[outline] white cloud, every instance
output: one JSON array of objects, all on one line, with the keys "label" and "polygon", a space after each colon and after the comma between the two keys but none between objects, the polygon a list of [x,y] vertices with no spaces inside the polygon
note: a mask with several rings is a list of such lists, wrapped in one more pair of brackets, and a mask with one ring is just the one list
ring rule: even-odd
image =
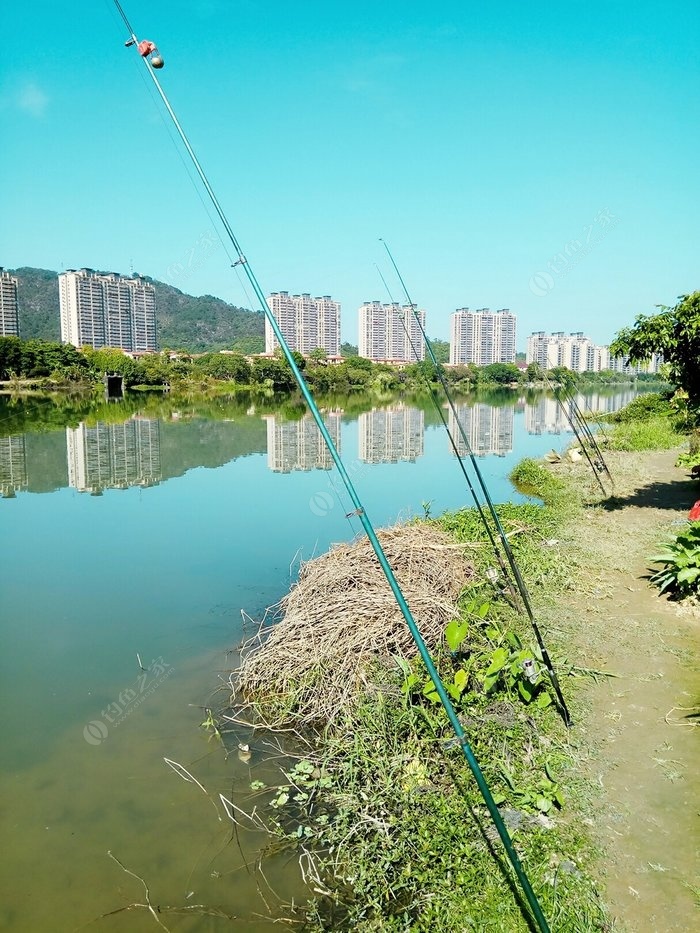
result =
[{"label": "white cloud", "polygon": [[34,117],[39,118],[45,113],[49,100],[47,94],[36,84],[30,81],[24,84],[20,89],[16,96],[15,103],[18,108]]}]

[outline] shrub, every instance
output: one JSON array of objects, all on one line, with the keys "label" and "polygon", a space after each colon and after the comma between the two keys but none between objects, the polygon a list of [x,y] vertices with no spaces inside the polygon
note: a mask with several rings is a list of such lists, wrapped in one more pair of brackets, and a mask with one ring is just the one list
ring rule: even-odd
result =
[{"label": "shrub", "polygon": [[683,598],[700,592],[700,521],[694,521],[689,523],[686,529],[662,545],[658,554],[649,559],[654,563],[662,564],[661,568],[651,575],[650,582],[659,587],[660,592],[667,592],[679,598]]}]

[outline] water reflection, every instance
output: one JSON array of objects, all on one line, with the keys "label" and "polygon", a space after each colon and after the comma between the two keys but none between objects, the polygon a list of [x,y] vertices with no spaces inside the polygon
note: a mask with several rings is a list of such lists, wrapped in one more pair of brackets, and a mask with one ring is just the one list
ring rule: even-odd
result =
[{"label": "water reflection", "polygon": [[[262,416],[267,424],[267,464],[270,471],[286,473],[293,471],[330,470],[333,466],[333,461],[319,430],[311,415],[305,415],[297,421],[280,420],[276,414]],[[340,453],[340,436],[341,412],[324,413],[324,422],[337,449]]]},{"label": "water reflection", "polygon": [[[511,452],[513,448],[514,405],[496,406],[479,402],[474,404],[455,405],[457,416],[474,454],[480,457],[491,455],[502,457]],[[453,411],[449,410],[449,424],[450,432],[455,440],[460,457],[469,456],[469,451],[461,435]],[[450,452],[454,457],[454,451],[450,443]]]},{"label": "water reflection", "polygon": [[128,420],[120,424],[107,424],[99,422],[91,427],[81,422],[77,428],[66,428],[67,457],[69,485],[79,491],[99,495],[106,488],[124,489],[133,486],[153,486],[161,481],[160,435],[160,421],[134,415]]},{"label": "water reflection", "polygon": [[[184,401],[138,396],[114,405],[29,399],[17,404],[0,400],[0,481],[3,494],[17,497],[4,503],[0,559],[3,569],[0,669],[0,729],[3,739],[0,798],[8,815],[3,870],[7,882],[0,912],[0,928],[10,931],[75,929],[142,896],[138,881],[126,877],[105,854],[109,849],[148,882],[156,904],[208,903],[241,918],[234,924],[251,931],[274,929],[257,894],[255,873],[246,873],[245,863],[255,864],[267,839],[244,834],[231,845],[230,827],[216,820],[209,799],[166,767],[164,757],[183,763],[212,796],[249,801],[251,780],[280,781],[276,762],[266,766],[257,752],[249,764],[225,755],[199,725],[219,680],[212,671],[233,666],[223,652],[245,634],[240,609],[257,617],[286,593],[297,554],[304,560],[361,530],[313,422],[298,404],[245,398]],[[472,504],[429,398],[378,403],[377,399],[335,399],[324,417],[377,528],[422,512],[428,499],[434,514]],[[494,501],[520,500],[506,477],[521,456],[541,456],[553,441],[536,435],[556,417],[554,401],[533,394],[515,404],[513,394],[460,400],[460,413],[475,451],[486,458],[482,469]],[[265,878],[287,902],[308,894],[285,853],[266,863]],[[126,702],[152,659],[161,657],[174,671],[143,703]],[[125,912],[95,925],[117,930],[151,929],[153,919]],[[177,930],[230,929],[228,920],[179,917]],[[617,408],[631,397],[629,392],[585,400],[589,408]],[[127,716],[118,726],[106,717],[115,701]],[[99,720],[109,733],[90,731]]]},{"label": "water reflection", "polygon": [[[552,396],[542,396],[534,403],[525,403],[525,424],[528,434],[534,435],[572,433],[568,415],[572,406],[570,402],[564,402],[562,406]],[[616,411],[628,404],[637,394],[633,388],[610,395],[600,393],[578,394],[574,396],[574,401],[580,410],[598,413]]]},{"label": "water reflection", "polygon": [[424,453],[424,412],[419,409],[400,404],[386,408],[376,409],[360,414],[358,420],[359,446],[359,459],[366,463],[396,463],[400,461],[414,462]]},{"label": "water reflection", "polygon": [[0,495],[7,498],[15,496],[16,492],[26,489],[28,481],[27,476],[26,448],[24,435],[13,435],[6,437],[0,437]]},{"label": "water reflection", "polygon": [[[77,417],[73,409],[67,412],[62,424],[55,410],[49,423],[27,424],[27,434],[16,431],[27,423],[11,424],[12,435],[0,438],[0,496],[10,498],[21,492],[49,492],[66,486],[98,496],[108,489],[149,488],[198,467],[215,468],[252,454],[266,454],[267,468],[274,473],[330,471],[334,464],[312,417],[307,411],[299,417],[299,406],[283,407],[266,414],[238,400],[176,408],[160,400],[142,413],[127,404],[102,408],[89,419],[87,410]],[[348,458],[368,465],[414,463],[426,455],[426,433],[441,424],[430,404],[398,402],[379,407],[368,400],[365,409],[358,412],[352,415],[341,408],[342,400],[324,412],[324,419],[336,447]],[[525,456],[523,436],[566,435],[573,433],[567,415],[568,402],[562,407],[553,396],[533,393],[519,398],[461,400],[455,408],[472,451],[479,457],[508,457],[514,450]],[[574,399],[581,410],[600,412],[616,411],[634,399],[637,391],[631,387],[616,391],[579,394]],[[453,413],[445,406],[449,426],[462,458],[470,453],[457,428]],[[442,449],[454,458],[451,443]]]}]

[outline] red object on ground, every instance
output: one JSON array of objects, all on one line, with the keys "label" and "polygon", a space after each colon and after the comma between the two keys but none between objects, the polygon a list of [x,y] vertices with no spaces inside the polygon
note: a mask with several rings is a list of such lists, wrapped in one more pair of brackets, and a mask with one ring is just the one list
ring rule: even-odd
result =
[{"label": "red object on ground", "polygon": [[142,57],[145,57],[155,50],[156,48],[155,44],[149,40],[143,40],[139,42],[137,47],[139,52]]},{"label": "red object on ground", "polygon": [[688,516],[690,521],[700,521],[700,500],[697,500],[691,509]]}]

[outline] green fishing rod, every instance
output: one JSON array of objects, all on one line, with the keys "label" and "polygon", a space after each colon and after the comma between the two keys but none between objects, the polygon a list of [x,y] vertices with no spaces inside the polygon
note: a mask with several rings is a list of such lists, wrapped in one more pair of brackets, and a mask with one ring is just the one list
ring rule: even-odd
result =
[{"label": "green fishing rod", "polygon": [[[517,591],[513,584],[504,559],[493,533],[492,529],[484,513],[482,504],[473,485],[456,440],[450,428],[443,408],[430,380],[426,377],[425,382],[435,409],[447,434],[450,444],[466,483],[501,570],[505,582],[513,599],[517,601]],[[414,342],[404,314],[400,311],[399,316],[402,322],[414,357],[418,360],[419,354]],[[392,304],[398,307],[384,276],[379,267],[376,263],[375,266]]]},{"label": "green fishing rod", "polygon": [[470,443],[457,412],[455,404],[441,368],[435,356],[432,344],[419,317],[406,285],[387,243],[380,238],[398,278],[409,306],[422,335],[425,345],[453,416],[460,436],[466,449],[490,514],[495,526],[523,604],[527,616],[536,638],[542,660],[553,688],[564,723],[568,727],[572,727],[572,720],[555,670],[534,613],[527,588],[491,497]]},{"label": "green fishing rod", "polygon": [[[147,69],[185,147],[238,258],[234,265],[241,265],[279,344],[336,467],[374,552],[400,609],[428,673],[432,679],[443,707],[498,833],[540,933],[550,933],[550,928],[518,855],[500,812],[443,683],[433,662],[427,647],[374,529],[329,432],[278,323],[267,304],[262,288],[248,261],[220,203],[159,81],[149,58],[156,46],[147,40],[139,41],[119,1],[113,1],[129,33],[128,46],[135,46]],[[163,60],[159,52],[155,67],[162,68]]]}]

